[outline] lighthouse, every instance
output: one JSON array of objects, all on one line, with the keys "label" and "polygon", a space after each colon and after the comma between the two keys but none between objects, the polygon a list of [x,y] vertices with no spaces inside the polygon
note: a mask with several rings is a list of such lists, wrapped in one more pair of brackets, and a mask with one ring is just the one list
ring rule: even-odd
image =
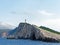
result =
[{"label": "lighthouse", "polygon": [[26,24],[26,20],[25,18],[25,22]]}]

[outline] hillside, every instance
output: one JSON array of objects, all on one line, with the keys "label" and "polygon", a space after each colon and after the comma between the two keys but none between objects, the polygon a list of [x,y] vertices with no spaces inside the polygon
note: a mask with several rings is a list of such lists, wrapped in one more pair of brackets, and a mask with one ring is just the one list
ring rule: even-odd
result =
[{"label": "hillside", "polygon": [[40,28],[41,31],[44,36],[49,38],[53,38],[57,40],[60,40],[60,34],[55,33],[45,30]]},{"label": "hillside", "polygon": [[40,28],[53,33],[60,34],[60,32],[58,32],[52,29],[48,28],[44,26],[40,26],[39,28]]}]

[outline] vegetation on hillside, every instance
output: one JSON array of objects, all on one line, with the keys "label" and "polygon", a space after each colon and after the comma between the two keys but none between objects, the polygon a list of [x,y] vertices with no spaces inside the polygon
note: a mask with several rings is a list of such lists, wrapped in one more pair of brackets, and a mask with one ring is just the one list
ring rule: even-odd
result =
[{"label": "vegetation on hillside", "polygon": [[44,26],[40,26],[39,28],[52,32],[58,34],[60,34],[60,32],[58,32],[52,29],[48,28]]}]

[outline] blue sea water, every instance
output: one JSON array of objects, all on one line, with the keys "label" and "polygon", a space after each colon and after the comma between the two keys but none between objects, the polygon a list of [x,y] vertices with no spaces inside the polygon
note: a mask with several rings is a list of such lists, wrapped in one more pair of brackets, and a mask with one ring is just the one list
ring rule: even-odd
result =
[{"label": "blue sea water", "polygon": [[60,45],[60,43],[50,43],[38,41],[26,40],[22,39],[18,40],[11,39],[13,40],[7,39],[0,39],[0,45]]}]

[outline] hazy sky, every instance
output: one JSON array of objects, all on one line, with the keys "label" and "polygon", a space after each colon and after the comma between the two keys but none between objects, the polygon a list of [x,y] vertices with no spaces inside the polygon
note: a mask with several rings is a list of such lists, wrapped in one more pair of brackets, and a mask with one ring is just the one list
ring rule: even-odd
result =
[{"label": "hazy sky", "polygon": [[33,24],[40,26],[41,25],[54,29],[58,31],[60,31],[60,0],[0,0],[0,22],[8,23],[9,24],[17,26],[20,22],[24,22],[25,19],[27,19],[27,22]]}]

